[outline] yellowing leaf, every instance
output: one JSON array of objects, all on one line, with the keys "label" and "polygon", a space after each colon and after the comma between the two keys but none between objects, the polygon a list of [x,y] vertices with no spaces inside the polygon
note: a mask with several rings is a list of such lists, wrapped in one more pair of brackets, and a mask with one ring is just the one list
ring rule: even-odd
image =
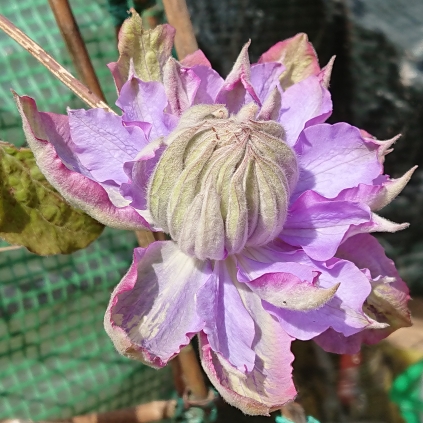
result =
[{"label": "yellowing leaf", "polygon": [[104,226],[81,211],[71,207],[47,181],[37,166],[32,152],[28,149],[17,149],[12,145],[0,141],[0,237],[10,243],[25,246],[30,251],[40,255],[67,254],[86,247],[100,235]]},{"label": "yellowing leaf", "polygon": [[144,81],[161,81],[163,77],[163,67],[171,53],[175,31],[170,25],[160,25],[153,29],[143,29],[141,17],[132,9],[132,16],[124,22],[120,30],[118,47],[120,55],[118,61],[109,65],[115,80],[118,91],[122,88],[123,84],[127,81],[131,71]]}]

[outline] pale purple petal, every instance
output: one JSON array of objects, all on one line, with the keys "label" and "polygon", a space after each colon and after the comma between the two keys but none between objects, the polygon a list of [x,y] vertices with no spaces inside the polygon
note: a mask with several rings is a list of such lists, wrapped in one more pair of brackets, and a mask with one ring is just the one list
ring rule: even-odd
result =
[{"label": "pale purple petal", "polygon": [[332,110],[332,103],[329,91],[323,87],[317,76],[309,76],[309,77],[289,87],[282,95],[282,108],[279,120],[286,132],[287,138],[287,142],[290,146],[294,146],[301,132],[305,127],[324,122],[331,114]]},{"label": "pale purple petal", "polygon": [[279,75],[283,72],[284,68],[280,63],[264,63],[260,64],[255,64],[251,66],[250,80],[256,94],[262,104],[269,94],[275,87],[279,86]]},{"label": "pale purple petal", "polygon": [[222,77],[214,70],[209,67],[203,66],[196,66],[190,69],[194,72],[201,81],[192,104],[214,104],[217,96],[223,85],[224,81]]},{"label": "pale purple petal", "polygon": [[213,351],[204,334],[200,333],[200,350],[202,365],[208,377],[224,399],[230,404],[241,409],[244,413],[252,415],[268,414],[275,410],[280,409],[282,405],[294,399],[296,392],[292,379],[292,369],[291,364],[294,358],[290,350],[290,345],[293,339],[285,333],[278,322],[263,309],[260,299],[245,286],[238,287],[243,302],[249,313],[256,323],[256,334],[253,345],[256,356],[254,367],[251,372],[242,372],[233,367],[222,355]]},{"label": "pale purple petal", "polygon": [[168,111],[175,116],[181,116],[184,111],[194,104],[194,99],[199,88],[201,81],[200,79],[191,68],[184,67],[173,58],[170,57],[164,68],[164,75],[163,82],[168,100]]},{"label": "pale purple petal", "polygon": [[140,150],[148,144],[144,133],[139,127],[124,127],[121,117],[115,115],[102,109],[93,109],[86,111],[81,109],[68,111],[70,128],[72,136],[72,140],[75,145],[75,152],[83,166],[88,169],[97,182],[112,181],[119,185],[129,180],[123,169],[123,164],[127,161],[134,159]]},{"label": "pale purple petal", "polygon": [[212,270],[209,262],[201,262],[182,253],[173,241],[153,242],[146,248],[137,248],[134,252],[134,260],[128,272],[113,292],[105,317],[105,328],[120,353],[145,362],[155,367],[162,367],[181,350],[181,348],[189,343],[192,336],[204,327],[203,319],[197,313],[196,296],[199,290],[211,276]]},{"label": "pale purple petal", "polygon": [[307,191],[298,198],[290,208],[283,230],[280,235],[281,239],[291,245],[302,247],[307,254],[312,258],[318,260],[326,260],[333,257],[345,234],[352,225],[358,225],[362,223],[369,222],[371,218],[371,213],[367,206],[356,203],[352,203],[345,201],[330,201],[311,191]]},{"label": "pale purple petal", "polygon": [[324,124],[315,125],[307,128],[302,132],[295,146],[300,170],[300,178],[293,194],[294,198],[307,190],[312,190],[328,198],[335,198],[343,189],[356,187],[360,184],[372,185],[374,180],[382,173],[382,166],[378,159],[378,148],[375,144],[367,142],[362,138],[358,129],[345,123],[339,123],[334,125]]},{"label": "pale purple petal", "polygon": [[[394,262],[386,256],[383,248],[376,238],[368,234],[361,234],[350,238],[341,244],[337,253],[337,257],[352,261],[358,267],[362,269],[369,269],[371,277],[375,282],[373,289],[377,288],[377,281],[389,278],[390,282],[385,284],[386,289],[379,286],[379,291],[386,291],[386,297],[390,302],[395,304],[395,308],[399,318],[404,324],[410,321],[409,312],[407,306],[407,302],[410,298],[408,294],[409,291],[407,286],[401,278],[395,266]],[[395,315],[390,315],[389,323],[393,326],[392,318]]]},{"label": "pale purple petal", "polygon": [[213,275],[199,291],[197,304],[198,310],[198,314],[205,322],[204,331],[213,350],[220,355],[238,369],[243,372],[253,370],[255,359],[255,354],[252,349],[252,345],[255,335],[255,327],[254,322],[246,309],[232,280],[225,261],[216,261]]},{"label": "pale purple petal", "polygon": [[[148,223],[131,207],[118,208],[113,205],[104,189],[97,183],[79,173],[77,158],[72,155],[69,127],[67,117],[52,114],[42,113],[38,111],[34,100],[28,97],[20,97],[16,95],[15,97],[23,122],[24,129],[28,143],[33,152],[39,167],[48,180],[63,196],[69,203],[82,210],[105,225],[121,229],[136,230],[149,228]],[[56,150],[56,146],[64,157],[63,161],[59,157]],[[69,169],[68,165],[71,169],[74,164],[74,171]]]},{"label": "pale purple petal", "polygon": [[147,211],[147,199],[148,181],[154,170],[165,148],[160,139],[157,139],[146,146],[137,156],[135,161],[126,162],[124,165],[124,169],[130,180],[128,183],[123,183],[120,188],[120,192],[126,199],[130,200],[130,205],[138,210],[143,211],[143,216]]},{"label": "pale purple petal", "polygon": [[147,123],[151,125],[151,131],[149,135],[149,140],[152,141],[159,137],[166,136],[173,130],[177,123],[177,117],[164,112],[168,102],[163,85],[158,82],[145,82],[137,78],[131,78],[122,88],[119,98],[115,104],[124,112],[122,118],[125,123]]}]

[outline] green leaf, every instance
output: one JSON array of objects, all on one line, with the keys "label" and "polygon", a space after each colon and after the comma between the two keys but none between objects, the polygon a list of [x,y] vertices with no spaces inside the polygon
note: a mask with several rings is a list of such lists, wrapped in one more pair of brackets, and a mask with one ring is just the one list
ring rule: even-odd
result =
[{"label": "green leaf", "polygon": [[40,255],[63,254],[68,254],[86,247],[100,235],[103,230],[104,226],[81,211],[70,206],[63,198],[47,181],[36,164],[33,154],[30,149],[18,149],[10,144],[0,141],[0,237],[10,243],[24,246],[30,251]]},{"label": "green leaf", "polygon": [[120,29],[118,47],[120,55],[118,61],[109,65],[115,79],[115,83],[119,92],[127,80],[132,69],[136,76],[147,82],[152,81],[162,81],[163,77],[163,68],[171,53],[175,31],[169,24],[159,25],[153,29],[144,29],[142,23],[141,17],[131,8],[132,16],[125,21]]}]

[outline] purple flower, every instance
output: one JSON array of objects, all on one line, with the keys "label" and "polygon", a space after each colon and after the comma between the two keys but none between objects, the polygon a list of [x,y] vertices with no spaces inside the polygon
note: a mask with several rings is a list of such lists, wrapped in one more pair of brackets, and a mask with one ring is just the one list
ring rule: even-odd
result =
[{"label": "purple flower", "polygon": [[105,327],[119,352],[158,368],[166,365],[195,334],[199,334],[201,359],[205,371],[225,400],[249,414],[267,414],[295,397],[291,364],[294,358],[289,348],[293,339],[314,340],[325,350],[340,353],[355,353],[363,342],[375,343],[397,328],[410,324],[407,287],[371,232],[401,230],[408,225],[392,223],[374,213],[398,196],[414,170],[395,180],[383,174],[383,160],[395,140],[381,142],[347,123],[326,124],[333,108],[328,88],[332,63],[320,70],[315,52],[303,33],[281,42],[262,55],[258,63],[250,66],[246,44],[226,80],[216,73],[200,50],[178,63],[170,55],[174,31],[166,25],[148,33],[148,45],[138,42],[135,16],[124,25],[119,45],[121,54],[119,61],[110,65],[119,94],[117,104],[122,111],[121,117],[100,109],[68,111],[68,116],[39,112],[32,98],[17,98],[27,137],[41,170],[66,199],[106,225],[122,229],[164,231],[172,236],[172,241],[155,242],[147,248],[135,248],[132,266],[114,291],[105,317]]}]

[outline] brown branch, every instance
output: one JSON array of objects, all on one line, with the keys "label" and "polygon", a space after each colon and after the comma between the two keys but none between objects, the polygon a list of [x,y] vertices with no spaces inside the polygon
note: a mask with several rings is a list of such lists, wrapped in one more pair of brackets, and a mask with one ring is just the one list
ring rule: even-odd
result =
[{"label": "brown branch", "polygon": [[89,89],[75,78],[43,49],[7,19],[4,16],[0,15],[0,28],[30,53],[63,83],[82,100],[88,105],[93,108],[102,108],[114,113],[112,109],[103,101]]},{"label": "brown branch", "polygon": [[176,29],[175,42],[175,48],[178,55],[178,59],[181,60],[186,56],[198,50],[198,46],[185,0],[163,0],[164,7],[168,22]]},{"label": "brown branch", "polygon": [[68,1],[69,0],[49,0],[49,3],[55,17],[56,21],[70,54],[78,76],[82,82],[94,92],[99,98],[105,102],[105,98],[94,70],[84,42]]}]

